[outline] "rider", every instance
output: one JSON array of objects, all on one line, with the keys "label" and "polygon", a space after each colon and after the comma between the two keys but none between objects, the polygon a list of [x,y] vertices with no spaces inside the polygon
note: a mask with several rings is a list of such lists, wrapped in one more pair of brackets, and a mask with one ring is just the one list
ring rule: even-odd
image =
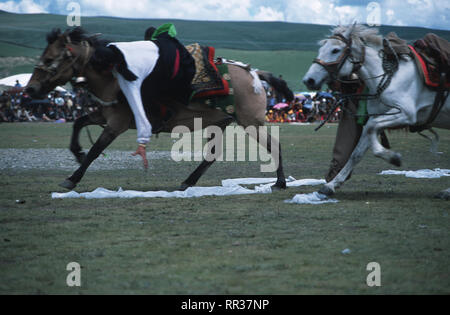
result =
[{"label": "rider", "polygon": [[[187,106],[193,93],[192,84],[196,69],[195,66],[195,60],[182,43],[175,38],[176,34],[175,26],[169,23],[161,26],[157,29],[150,27],[146,30],[145,39],[153,42],[159,47],[160,64],[157,64],[153,72],[146,81],[151,81],[148,85],[152,92],[156,93],[162,90],[176,100]],[[161,82],[161,76],[165,81]]]},{"label": "rider", "polygon": [[[345,100],[342,109],[342,115],[339,122],[336,135],[335,143],[333,149],[332,158],[329,169],[325,177],[326,182],[332,181],[345,165],[350,157],[360,138],[362,133],[363,127],[367,119],[363,108],[361,107],[363,102],[358,99],[357,95],[365,92],[365,87],[356,74],[352,74],[349,80],[344,82],[340,81],[334,82],[328,86],[334,91],[340,92],[345,95],[355,95],[355,97],[350,97]],[[383,146],[389,149],[389,142],[383,131],[380,135],[381,137]],[[349,179],[351,174],[346,178]]]},{"label": "rider", "polygon": [[93,59],[93,65],[101,70],[112,68],[113,75],[117,78],[119,85],[129,104],[134,115],[137,131],[138,148],[133,155],[139,155],[143,158],[144,168],[148,168],[148,162],[146,156],[146,145],[149,141],[152,133],[152,126],[147,118],[142,100],[141,87],[144,83],[146,88],[142,90],[148,97],[150,105],[160,97],[169,97],[187,105],[192,93],[191,82],[195,72],[195,64],[192,57],[176,38],[176,31],[173,24],[168,23],[161,26],[152,33],[152,41],[116,42],[108,44],[106,48],[96,50]]},{"label": "rider", "polygon": [[[341,107],[342,111],[342,115],[339,122],[336,135],[335,143],[333,149],[331,164],[329,169],[325,177],[325,181],[329,182],[336,176],[345,165],[358,142],[362,132],[362,126],[358,124],[352,113],[356,113],[358,106],[357,100],[349,98],[343,102],[347,102]],[[358,92],[361,88],[360,82],[356,80],[351,83],[345,83],[336,82],[331,85],[330,88],[343,94],[353,94]]]}]

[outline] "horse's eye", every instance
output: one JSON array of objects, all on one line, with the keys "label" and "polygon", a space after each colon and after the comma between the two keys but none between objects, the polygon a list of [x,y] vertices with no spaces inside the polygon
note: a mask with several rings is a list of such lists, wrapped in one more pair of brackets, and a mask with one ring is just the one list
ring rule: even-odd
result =
[{"label": "horse's eye", "polygon": [[339,52],[341,50],[337,48],[336,48],[332,50],[332,54],[335,54]]}]

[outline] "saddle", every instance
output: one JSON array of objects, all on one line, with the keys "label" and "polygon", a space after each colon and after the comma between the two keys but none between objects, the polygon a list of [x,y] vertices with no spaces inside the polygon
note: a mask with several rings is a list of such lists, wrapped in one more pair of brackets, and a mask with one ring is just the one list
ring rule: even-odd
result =
[{"label": "saddle", "polygon": [[[432,89],[438,88],[440,84],[443,84],[446,89],[450,89],[450,43],[434,34],[430,33],[423,38],[418,40],[411,46],[409,46],[412,52],[417,65],[424,79],[425,84]],[[441,82],[441,74],[444,74],[444,82]]]},{"label": "saddle", "polygon": [[399,38],[394,32],[390,32],[383,40],[383,50],[389,60],[402,59],[403,56],[408,55],[414,59],[425,84],[430,88],[434,90],[439,87],[441,73],[445,73],[445,80],[444,84],[446,88],[450,88],[450,43],[434,34],[430,33],[423,38],[418,40],[412,45],[408,45],[406,41]]},{"label": "saddle", "polygon": [[407,54],[413,58],[422,77],[426,86],[436,92],[435,98],[431,112],[425,124],[409,126],[410,132],[419,132],[431,128],[431,124],[439,113],[445,103],[450,91],[450,43],[446,40],[434,34],[430,33],[423,38],[418,40],[412,45],[407,45],[406,41],[399,39],[395,33],[389,33],[383,41],[384,51],[388,59],[396,59],[398,61],[402,56]]},{"label": "saddle", "polygon": [[196,72],[192,81],[192,87],[194,91],[192,99],[207,98],[218,96],[225,96],[229,94],[230,87],[228,81],[223,78],[214,60],[215,54],[215,47],[201,46],[197,43],[185,46],[185,47],[195,60]]},{"label": "saddle", "polygon": [[[196,71],[192,83],[193,93],[191,99],[195,101],[207,104],[210,108],[216,108],[223,111],[232,116],[234,115],[234,95],[230,77],[227,66],[220,58],[215,61],[215,47],[203,46],[195,43],[185,47],[194,59]],[[175,114],[173,110],[165,105],[165,100],[156,100],[151,115],[147,114],[152,120],[151,122],[154,127],[153,133],[157,134],[162,131],[165,125]]]},{"label": "saddle", "polygon": [[431,124],[439,113],[445,102],[449,94],[450,88],[450,43],[434,34],[430,33],[423,38],[416,41],[413,45],[409,47],[411,50],[419,70],[424,80],[425,85],[437,92],[435,98],[431,113],[425,124],[416,126],[410,126],[410,132],[419,132],[430,128]]}]

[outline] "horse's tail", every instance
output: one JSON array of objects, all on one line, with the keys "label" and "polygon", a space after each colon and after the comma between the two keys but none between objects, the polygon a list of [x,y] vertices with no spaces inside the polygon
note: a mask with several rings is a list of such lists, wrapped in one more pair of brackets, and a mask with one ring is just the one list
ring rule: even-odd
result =
[{"label": "horse's tail", "polygon": [[281,95],[288,102],[290,102],[294,100],[294,95],[287,85],[286,81],[282,79],[278,78],[275,77],[272,73],[265,71],[257,71],[257,73],[260,79],[267,82],[269,85],[273,87],[277,95]]},{"label": "horse's tail", "polygon": [[264,91],[264,87],[256,70],[250,70],[250,74],[252,75],[253,79],[253,86],[255,94],[259,94],[263,92]]}]

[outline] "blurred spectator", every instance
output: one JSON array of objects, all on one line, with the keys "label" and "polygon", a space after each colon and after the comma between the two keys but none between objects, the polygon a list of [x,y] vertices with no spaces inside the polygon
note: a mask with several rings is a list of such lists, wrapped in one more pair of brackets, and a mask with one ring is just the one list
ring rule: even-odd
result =
[{"label": "blurred spectator", "polygon": [[76,91],[75,98],[71,93],[67,92],[63,94],[63,92],[53,92],[49,94],[47,99],[41,100],[32,100],[29,95],[17,86],[8,91],[5,91],[0,94],[0,122],[32,122],[36,121],[61,122],[68,122],[73,121],[86,113],[86,111],[92,111],[97,108],[92,107],[86,108],[89,104],[89,100],[84,90],[80,89]]},{"label": "blurred spectator", "polygon": [[60,96],[59,92],[56,92],[55,94],[54,103],[58,106],[64,106],[65,104],[65,103],[64,99]]},{"label": "blurred spectator", "polygon": [[[305,93],[301,98],[297,97],[293,100],[289,106],[282,109],[273,109],[273,106],[270,106],[270,100],[268,100],[269,105],[266,112],[266,121],[269,122],[287,123],[298,122],[307,122],[322,121],[328,118],[328,116],[333,109],[337,101],[334,97],[319,95],[317,92],[312,98],[311,95]],[[329,121],[331,122],[335,122],[339,121],[341,109],[337,108],[334,113],[330,116]]]}]

